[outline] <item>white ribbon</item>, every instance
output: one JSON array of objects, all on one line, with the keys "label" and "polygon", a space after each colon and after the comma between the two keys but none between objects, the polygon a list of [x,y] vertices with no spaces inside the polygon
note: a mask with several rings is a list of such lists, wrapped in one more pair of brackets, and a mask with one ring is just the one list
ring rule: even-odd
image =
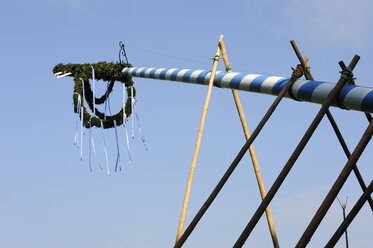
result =
[{"label": "white ribbon", "polygon": [[132,118],[131,116],[132,131],[132,136],[133,140],[135,136],[134,133],[134,119],[133,115],[134,101],[133,90],[133,86],[131,86],[131,110]]},{"label": "white ribbon", "polygon": [[143,135],[140,123],[140,120],[137,113],[135,113],[136,119],[137,117],[137,122],[139,131],[141,138],[141,139],[146,150],[148,150],[148,149],[145,139],[144,135]]},{"label": "white ribbon", "polygon": [[[117,152],[117,156],[115,168],[115,171],[117,171],[118,164],[119,162],[120,163],[120,156],[119,143],[118,136],[117,127],[116,120],[114,120],[114,124],[115,132],[116,140]],[[119,169],[121,172],[121,169],[120,164],[119,165]]]},{"label": "white ribbon", "polygon": [[83,129],[84,131],[83,118],[83,107],[81,107],[81,127],[80,140],[81,138],[80,143],[80,160],[83,161],[83,133],[84,135],[83,131],[84,133]]},{"label": "white ribbon", "polygon": [[89,120],[89,166],[90,172],[92,172],[91,159],[91,120]]},{"label": "white ribbon", "polygon": [[84,91],[84,81],[85,80],[81,79],[82,83],[82,92],[83,96],[82,101],[80,112],[81,117],[80,118],[81,124],[80,143],[80,160],[83,161],[83,143],[84,127],[84,108],[84,104],[83,100],[85,96]]},{"label": "white ribbon", "polygon": [[95,117],[95,72],[93,66],[91,66],[92,68],[92,83],[93,99],[93,113]]},{"label": "white ribbon", "polygon": [[107,103],[108,97],[109,91],[108,93],[109,89],[109,82],[107,82],[107,87],[105,95],[105,100],[104,115],[104,119],[106,119],[106,115]]},{"label": "white ribbon", "polygon": [[72,74],[73,73],[69,72],[61,75],[56,75],[57,80],[58,79]]},{"label": "white ribbon", "polygon": [[123,101],[122,105],[123,111],[123,124],[125,131],[126,138],[127,150],[129,158],[129,162],[131,165],[132,161],[132,160],[130,152],[130,146],[129,142],[128,133],[126,125],[126,121],[127,117],[125,111],[126,95],[126,88],[124,83],[123,85]]},{"label": "white ribbon", "polygon": [[80,94],[76,93],[74,94],[78,94],[77,112],[76,124],[75,127],[74,144],[77,148],[79,147],[78,136],[78,127],[80,118],[81,100]]},{"label": "white ribbon", "polygon": [[106,143],[104,135],[103,126],[103,122],[101,119],[101,131],[103,139],[104,151],[105,155],[106,163],[107,174],[110,176],[109,166],[108,159],[106,144]]},{"label": "white ribbon", "polygon": [[97,155],[95,147],[94,140],[92,132],[91,119],[89,121],[90,128],[89,129],[89,143],[90,141],[89,150],[89,167],[91,172],[92,172],[91,159],[91,144],[92,146],[92,147],[94,155],[95,160],[97,161],[100,169],[103,170],[102,166],[101,165],[98,161],[97,159]]}]

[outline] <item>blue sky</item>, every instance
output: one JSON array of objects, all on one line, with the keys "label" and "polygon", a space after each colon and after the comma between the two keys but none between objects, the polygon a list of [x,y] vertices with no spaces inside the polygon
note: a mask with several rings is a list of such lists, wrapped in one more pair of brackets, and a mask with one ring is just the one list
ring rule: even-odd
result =
[{"label": "blue sky", "polygon": [[[339,79],[339,59],[349,63],[355,53],[362,57],[355,70],[358,85],[372,86],[371,65],[373,33],[369,26],[373,20],[370,14],[373,4],[369,0],[348,1],[243,1],[170,1],[39,0],[29,1],[2,1],[0,5],[1,99],[0,163],[2,171],[0,175],[0,247],[8,248],[29,247],[109,247],[171,247],[175,239],[186,183],[207,87],[147,79],[134,79],[138,94],[137,109],[150,151],[145,151],[137,133],[131,145],[134,164],[128,165],[123,131],[119,133],[123,172],[107,176],[93,163],[93,174],[88,169],[88,146],[84,146],[84,162],[79,161],[79,152],[73,145],[76,118],[72,106],[73,82],[71,78],[55,79],[51,71],[56,63],[80,63],[118,60],[118,41],[126,43],[129,61],[135,66],[168,67],[210,69],[219,36],[223,35],[233,71],[251,72],[288,76],[298,63],[288,40],[295,39],[303,55],[309,56],[314,79],[335,82]],[[281,247],[291,247],[296,243],[346,162],[345,157],[327,119],[323,120],[271,204],[272,212]],[[244,143],[244,139],[230,90],[214,88],[208,112],[187,215],[187,224],[198,210]],[[247,154],[205,216],[183,247],[231,247],[261,201],[250,160]],[[254,144],[267,191],[275,179],[319,109],[319,105],[284,99]],[[368,125],[362,113],[331,108],[351,151]],[[373,215],[366,204],[349,228],[350,247],[373,247]],[[246,92],[239,92],[251,132],[274,99],[270,96]],[[325,245],[342,219],[342,210],[336,201],[308,246],[319,247]],[[271,247],[271,241],[263,216],[244,247]],[[362,193],[357,181],[352,174],[339,194],[341,200],[348,198],[347,212]],[[372,179],[371,143],[357,164],[367,183]],[[108,144],[110,167],[114,167],[116,152],[114,130],[109,130],[104,134]],[[102,140],[99,130],[93,131],[100,164],[104,162]],[[112,107],[114,112],[120,109],[120,86],[114,88]],[[337,247],[345,246],[342,239]]]}]

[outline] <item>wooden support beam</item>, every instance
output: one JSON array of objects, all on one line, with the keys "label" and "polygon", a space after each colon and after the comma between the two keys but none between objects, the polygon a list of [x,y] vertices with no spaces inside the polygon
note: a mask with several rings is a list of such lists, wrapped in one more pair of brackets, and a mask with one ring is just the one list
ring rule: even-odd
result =
[{"label": "wooden support beam", "polygon": [[[345,154],[347,158],[351,158],[351,154],[343,137],[336,122],[331,113],[329,109],[328,109],[326,113],[327,116],[340,143]],[[310,67],[307,65],[307,61],[304,60],[294,40],[291,40],[290,42],[304,70],[304,73],[307,80],[314,80],[310,71]],[[363,192],[367,189],[366,185],[358,168],[356,164],[353,169],[356,177],[358,181]],[[372,211],[373,211],[373,201],[371,197],[368,197],[368,202],[370,206]],[[369,122],[373,119],[369,113],[364,113],[367,118]],[[343,70],[346,67],[343,62],[340,64]]]},{"label": "wooden support beam", "polygon": [[[358,144],[354,150],[346,164],[338,177],[324,200],[301,237],[296,246],[297,248],[301,248],[306,247],[314,233],[325,216],[330,207],[332,203],[343,186],[348,177],[352,171],[354,166],[369,142],[372,136],[373,132],[373,121],[371,121],[368,127],[364,133]],[[350,64],[349,68],[353,69]]]},{"label": "wooden support beam", "polygon": [[[214,59],[213,66],[209,82],[207,94],[205,102],[202,113],[196,144],[194,153],[190,169],[185,195],[183,203],[182,210],[177,233],[176,242],[178,241],[182,234],[183,229],[190,195],[191,187],[193,179],[195,168],[199,152],[200,145],[202,137],[204,125],[206,117],[208,107],[211,95],[213,83],[214,82],[219,58],[220,54],[220,49],[219,44]],[[219,42],[223,39],[223,35],[220,35]]]},{"label": "wooden support beam", "polygon": [[[254,171],[257,181],[262,200],[265,197],[266,193],[258,162],[253,145],[249,145],[249,151],[254,169]],[[235,103],[243,129],[246,141],[250,138],[250,134],[244,114],[240,101],[239,96],[237,90],[233,89],[232,88],[232,92]],[[267,224],[269,228],[274,248],[279,248],[279,244],[271,212],[269,205],[266,209]],[[222,39],[219,44],[221,51],[222,56],[225,66],[227,72],[231,72],[231,69],[226,51],[224,42]]]},{"label": "wooden support beam", "polygon": [[[314,132],[321,121],[327,110],[330,106],[341,90],[347,82],[342,75],[338,82],[317,114],[309,127],[282,170],[260,205],[243,231],[233,247],[235,248],[243,246],[246,240],[250,234],[261,217],[266,208],[269,204],[277,192],[283,182],[292,168],[296,161],[308,142]],[[359,56],[355,55],[353,59],[350,64],[349,68],[353,70],[359,60]]]},{"label": "wooden support beam", "polygon": [[[373,189],[373,181],[371,181],[371,182],[364,193],[362,195],[351,210],[347,216],[336,231],[332,237],[326,245],[325,248],[331,248],[335,246],[335,245],[343,234],[343,233],[356,216],[363,206],[364,204],[369,198],[372,193]],[[347,241],[347,235],[346,237],[346,243]]]},{"label": "wooden support beam", "polygon": [[[239,163],[262,129],[277,107],[280,102],[295,82],[296,78],[292,76],[284,87],[277,96],[275,100],[269,108],[258,125],[255,129],[250,137],[241,149],[225,173],[216,186],[213,191],[200,209],[174,247],[177,248],[181,247],[194,229],[202,217],[214,200],[235,169]],[[263,210],[263,213],[268,205],[268,203]],[[265,198],[266,199],[268,197],[269,191]]]}]

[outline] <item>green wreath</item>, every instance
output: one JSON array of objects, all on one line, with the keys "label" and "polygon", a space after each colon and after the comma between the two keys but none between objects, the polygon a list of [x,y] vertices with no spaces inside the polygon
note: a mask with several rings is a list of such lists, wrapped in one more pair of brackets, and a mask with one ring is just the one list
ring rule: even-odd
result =
[{"label": "green wreath", "polygon": [[[136,91],[133,85],[134,84],[130,76],[125,76],[122,72],[123,68],[132,66],[132,64],[99,62],[95,64],[58,64],[53,69],[53,73],[63,73],[61,74],[71,73],[69,76],[74,78],[74,92],[73,96],[74,112],[79,113],[78,105],[79,95],[81,100],[80,104],[83,108],[83,122],[85,127],[89,128],[93,126],[100,127],[102,122],[103,128],[110,128],[114,127],[114,120],[118,126],[123,124],[123,107],[116,115],[107,116],[95,108],[95,112],[93,109],[93,101],[97,104],[103,104],[105,102],[112,91],[115,81],[118,81],[125,84],[127,91],[127,95],[128,97],[125,106],[125,113],[128,118],[132,113],[132,106],[131,108],[132,101],[131,97],[132,97],[131,91],[133,91],[133,97],[136,97]],[[105,94],[98,98],[93,99],[93,93],[88,79],[92,79],[92,67],[94,68],[95,74],[95,79],[110,82],[106,91]],[[91,111],[97,115],[93,117],[87,110],[84,105],[84,99],[85,99]],[[84,97],[83,94],[83,86],[84,88]]]}]

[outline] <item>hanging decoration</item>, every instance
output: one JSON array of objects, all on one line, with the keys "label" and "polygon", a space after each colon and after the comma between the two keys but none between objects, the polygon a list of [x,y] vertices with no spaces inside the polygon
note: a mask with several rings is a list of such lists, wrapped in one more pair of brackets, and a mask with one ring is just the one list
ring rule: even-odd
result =
[{"label": "hanging decoration", "polygon": [[[105,129],[114,127],[114,120],[116,120],[117,127],[123,124],[123,110],[126,117],[130,117],[132,113],[132,92],[134,98],[136,95],[136,91],[133,85],[134,84],[130,76],[123,75],[122,70],[126,67],[131,67],[131,64],[100,62],[95,64],[58,64],[53,68],[53,72],[55,75],[60,74],[73,77],[75,85],[74,86],[73,102],[74,106],[74,112],[78,114],[79,110],[78,106],[82,106],[83,110],[83,124],[85,128],[89,128],[92,126],[101,127],[101,123]],[[127,90],[127,101],[124,108],[123,108],[116,114],[108,116],[98,110],[94,105],[100,105],[105,103],[109,97],[116,81],[124,84]],[[89,80],[93,79],[92,74],[92,67],[94,68],[95,80],[102,80],[110,83],[109,84],[105,94],[98,98],[94,96]],[[84,98],[93,114],[93,116],[89,113],[84,105]]]},{"label": "hanging decoration", "polygon": [[[131,76],[123,75],[123,68],[132,67],[128,62],[127,56],[124,48],[124,44],[120,41],[119,62],[100,62],[93,64],[85,63],[87,64],[64,64],[60,63],[53,68],[53,73],[57,78],[68,77],[72,77],[74,81],[74,86],[73,101],[74,111],[77,115],[76,128],[74,138],[74,145],[80,149],[80,159],[83,160],[83,142],[84,128],[89,129],[89,165],[90,171],[92,171],[91,160],[91,149],[93,149],[94,158],[96,158],[96,149],[91,129],[94,127],[100,128],[103,140],[106,169],[107,174],[110,175],[106,142],[103,129],[114,128],[116,140],[117,156],[115,166],[115,171],[121,171],[120,160],[118,132],[117,127],[123,125],[125,130],[126,144],[130,164],[132,162],[126,122],[130,116],[133,130],[135,114],[136,90]],[[120,82],[123,86],[123,104],[121,109],[117,114],[112,114],[110,106],[110,96],[113,90],[115,82]],[[100,97],[96,97],[96,80],[101,80],[107,83],[106,92]],[[140,127],[138,115],[136,113],[136,119],[138,124],[140,137],[147,151],[145,140]],[[104,104],[104,112],[99,111],[95,106]],[[86,110],[85,101],[88,106],[91,111]],[[101,170],[105,170],[99,162],[98,164]],[[121,56],[125,57],[126,62],[122,61]],[[109,116],[106,111],[108,107]],[[134,131],[131,136],[134,137]]]}]

